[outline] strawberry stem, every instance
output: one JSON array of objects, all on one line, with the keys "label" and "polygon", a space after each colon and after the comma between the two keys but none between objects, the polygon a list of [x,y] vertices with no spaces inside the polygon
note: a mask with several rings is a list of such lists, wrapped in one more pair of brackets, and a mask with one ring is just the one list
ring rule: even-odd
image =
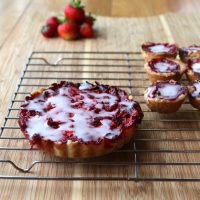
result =
[{"label": "strawberry stem", "polygon": [[68,19],[63,15],[59,15],[58,14],[57,19],[59,23],[60,24],[61,24],[68,21]]},{"label": "strawberry stem", "polygon": [[81,4],[81,0],[72,0],[71,3],[73,7],[78,8],[83,8],[83,6]]},{"label": "strawberry stem", "polygon": [[88,16],[92,18],[93,22],[97,21],[96,20],[96,17],[93,16],[91,12],[90,13],[89,11]]}]

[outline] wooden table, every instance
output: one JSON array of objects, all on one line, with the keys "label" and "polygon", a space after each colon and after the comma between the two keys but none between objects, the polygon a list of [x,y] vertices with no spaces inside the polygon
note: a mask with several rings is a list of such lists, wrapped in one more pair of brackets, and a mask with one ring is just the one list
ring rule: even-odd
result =
[{"label": "wooden table", "polygon": [[[197,13],[183,14],[166,14],[153,17],[141,18],[121,18],[99,17],[95,26],[98,31],[97,39],[92,39],[66,42],[59,38],[50,40],[43,38],[40,33],[40,28],[49,14],[60,11],[65,3],[62,1],[56,4],[50,1],[30,0],[16,1],[9,0],[1,2],[0,6],[1,14],[0,23],[1,27],[0,46],[0,116],[0,122],[2,123],[9,104],[16,87],[23,66],[30,52],[35,51],[55,50],[58,51],[100,51],[138,51],[142,42],[147,41],[160,41],[175,42],[182,46],[200,43],[200,15]],[[199,183],[192,182],[186,183],[180,182],[150,182],[114,181],[110,182],[92,181],[45,181],[33,180],[29,181],[25,180],[7,180],[2,179],[0,182],[0,199],[91,199],[200,199],[200,194]]]}]

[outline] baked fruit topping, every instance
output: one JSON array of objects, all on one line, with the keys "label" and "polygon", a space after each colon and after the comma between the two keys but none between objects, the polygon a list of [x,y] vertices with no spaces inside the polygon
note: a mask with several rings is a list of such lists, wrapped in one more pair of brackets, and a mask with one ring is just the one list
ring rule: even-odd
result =
[{"label": "baked fruit topping", "polygon": [[182,76],[186,69],[184,64],[176,60],[174,60],[166,58],[155,58],[146,63],[145,63],[144,67],[148,75],[151,82],[155,82],[159,80],[176,80],[176,81],[180,80]]},{"label": "baked fruit topping", "polygon": [[195,108],[200,110],[200,80],[198,80],[192,83],[188,86],[189,95],[189,99],[192,106]]},{"label": "baked fruit topping", "polygon": [[171,81],[159,81],[155,83],[148,87],[145,93],[144,97],[147,105],[150,109],[152,111],[163,113],[169,113],[176,112],[180,107],[184,100],[187,95],[187,88],[182,85],[179,83],[173,80],[169,80]]},{"label": "baked fruit topping", "polygon": [[188,79],[191,81],[199,80],[200,78],[200,57],[199,59],[191,60],[188,61],[187,66],[187,70],[186,74]]},{"label": "baked fruit topping", "polygon": [[180,48],[179,50],[179,54],[180,58],[182,61],[183,62],[188,62],[188,60],[192,60],[198,58],[200,58],[200,46],[198,45],[190,45],[192,46]]},{"label": "baked fruit topping", "polygon": [[163,43],[159,43],[147,42],[143,44],[141,46],[144,59],[147,61],[148,61],[154,58],[161,58],[165,57],[172,58],[176,58],[177,53],[178,49],[177,45],[175,44]]},{"label": "baked fruit topping", "polygon": [[125,143],[129,142],[138,123],[140,123],[143,116],[141,109],[138,103],[130,99],[126,92],[114,86],[102,85],[98,83],[94,84],[87,82],[81,84],[62,81],[59,84],[55,83],[46,89],[43,88],[26,97],[25,102],[21,107],[19,115],[19,125],[26,138],[30,141],[31,145],[36,145],[41,149],[51,154],[58,156],[74,158],[80,158],[98,156],[109,153],[117,149],[122,147]]}]

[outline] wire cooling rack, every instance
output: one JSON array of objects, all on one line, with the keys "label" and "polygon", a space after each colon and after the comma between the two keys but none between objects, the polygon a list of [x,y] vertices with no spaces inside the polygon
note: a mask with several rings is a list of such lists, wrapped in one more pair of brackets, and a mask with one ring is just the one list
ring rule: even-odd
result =
[{"label": "wire cooling rack", "polygon": [[[0,132],[0,178],[15,179],[71,180],[122,180],[145,181],[200,181],[200,118],[199,111],[192,108],[187,100],[176,114],[161,114],[150,112],[144,103],[143,94],[144,90],[149,84],[148,78],[143,69],[144,60],[139,52],[33,52],[30,56],[18,84]],[[98,81],[104,84],[116,85],[133,95],[134,99],[139,102],[144,112],[145,116],[132,141],[122,149],[115,152],[109,155],[97,158],[80,160],[76,159],[74,160],[52,157],[42,152],[35,148],[31,149],[28,142],[20,131],[17,123],[19,106],[24,101],[24,97],[39,87],[45,87],[54,82],[58,82],[62,80],[81,82],[86,80],[91,82]],[[183,78],[182,83],[187,84],[187,80]]]}]

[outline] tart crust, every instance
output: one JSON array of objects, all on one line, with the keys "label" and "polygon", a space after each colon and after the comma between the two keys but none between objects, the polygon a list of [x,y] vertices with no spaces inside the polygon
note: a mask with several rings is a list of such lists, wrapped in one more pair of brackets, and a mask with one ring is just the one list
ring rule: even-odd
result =
[{"label": "tart crust", "polygon": [[153,71],[149,65],[149,62],[147,62],[144,64],[144,68],[146,71],[148,75],[150,81],[153,83],[160,80],[164,81],[171,80],[179,81],[184,73],[185,73],[186,69],[186,68],[185,64],[178,60],[173,59],[169,59],[169,60],[177,63],[178,65],[179,63],[180,69],[180,73],[172,72],[163,72],[165,73],[157,72]]},{"label": "tart crust", "polygon": [[111,142],[104,139],[98,144],[92,143],[85,144],[78,141],[75,141],[69,140],[65,143],[58,142],[54,142],[50,140],[43,138],[39,139],[36,144],[37,147],[47,153],[54,156],[70,158],[85,158],[101,156],[112,152],[121,148],[132,139],[133,136],[136,128],[132,127],[123,131],[122,135],[120,138],[116,139]]},{"label": "tart crust", "polygon": [[[35,134],[33,140],[31,141],[28,134],[24,128],[23,130],[22,123],[20,117],[19,118],[19,125],[21,129],[21,130],[32,146],[37,146],[38,148],[51,155],[68,158],[82,158],[95,157],[107,154],[119,149],[125,144],[129,142],[132,138],[136,129],[138,123],[140,123],[143,117],[143,114],[141,109],[138,103],[136,101],[136,108],[138,112],[138,115],[136,116],[137,122],[128,127],[123,129],[121,134],[116,138],[112,139],[109,139],[104,137],[99,141],[101,142],[96,142],[90,141],[86,143],[80,140],[75,141],[68,139],[68,140],[64,142],[60,141],[53,141],[47,138],[39,136],[38,134]],[[48,89],[50,88],[39,88],[39,89],[33,92],[32,92],[30,96],[36,96],[41,94],[44,90]],[[129,96],[129,100],[133,101],[132,100],[132,96]]]},{"label": "tart crust", "polygon": [[[150,45],[155,43],[149,42],[147,42],[143,44],[141,48],[142,48],[141,50],[143,57],[145,61],[149,61],[155,58],[166,58],[175,59],[177,55],[178,49],[177,45],[176,48],[177,46],[177,51],[173,52],[156,52],[146,51],[144,47],[145,46]],[[160,43],[156,43],[154,44],[158,44]],[[168,43],[163,43],[166,44]]]},{"label": "tart crust", "polygon": [[186,97],[186,95],[180,95],[176,100],[172,100],[168,101],[170,100],[160,99],[154,99],[150,98],[146,99],[146,103],[148,107],[149,107],[151,111],[162,113],[171,113],[175,112],[180,108]]}]

